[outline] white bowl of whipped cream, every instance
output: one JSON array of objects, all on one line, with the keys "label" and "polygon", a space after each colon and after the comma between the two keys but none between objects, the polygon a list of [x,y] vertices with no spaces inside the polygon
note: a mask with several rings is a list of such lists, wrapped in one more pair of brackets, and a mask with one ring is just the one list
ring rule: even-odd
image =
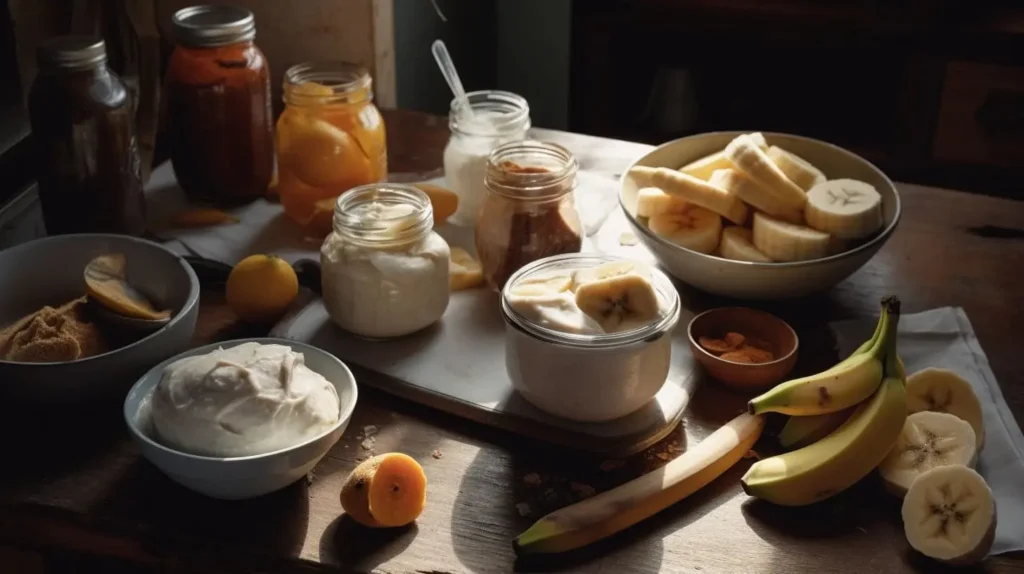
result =
[{"label": "white bowl of whipped cream", "polygon": [[204,495],[221,499],[243,499],[264,495],[285,487],[305,477],[339,439],[349,422],[357,400],[357,388],[351,371],[336,357],[316,347],[288,340],[265,338],[222,342],[189,350],[154,367],[135,384],[125,399],[124,416],[132,436],[141,449],[143,456],[174,481]]}]

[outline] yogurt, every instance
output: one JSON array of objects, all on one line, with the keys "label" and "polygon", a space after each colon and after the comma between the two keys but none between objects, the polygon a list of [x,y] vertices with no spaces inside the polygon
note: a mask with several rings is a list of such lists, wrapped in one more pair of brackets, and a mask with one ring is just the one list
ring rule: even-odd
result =
[{"label": "yogurt", "polygon": [[[523,268],[510,279],[502,291],[501,306],[506,325],[505,348],[506,371],[515,389],[533,405],[553,415],[580,422],[602,422],[625,416],[643,407],[660,391],[669,373],[671,362],[671,335],[678,322],[680,311],[678,294],[671,282],[663,273],[644,264],[604,255],[570,254],[542,259]],[[648,281],[654,305],[643,314],[615,318],[597,312],[587,313],[577,301],[583,278],[589,271],[609,264],[632,267],[640,280]]]},{"label": "yogurt", "polygon": [[334,385],[305,365],[303,355],[286,346],[245,343],[229,349],[221,349],[202,355],[183,358],[167,366],[153,396],[152,418],[158,438],[168,446],[190,454],[217,457],[237,457],[263,454],[291,447],[316,437],[332,428],[340,419],[340,401]]}]

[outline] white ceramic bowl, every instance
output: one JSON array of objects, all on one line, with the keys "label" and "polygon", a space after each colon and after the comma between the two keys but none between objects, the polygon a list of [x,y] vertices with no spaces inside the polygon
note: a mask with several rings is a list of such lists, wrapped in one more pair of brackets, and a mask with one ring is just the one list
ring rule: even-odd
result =
[{"label": "white ceramic bowl", "polygon": [[[154,367],[133,386],[124,403],[124,416],[132,437],[141,448],[143,456],[174,481],[194,491],[219,499],[244,499],[260,496],[283,488],[305,477],[340,438],[350,421],[357,399],[357,387],[351,371],[333,355],[315,347],[294,341],[270,338],[256,338],[217,343],[189,350]],[[306,365],[333,383],[339,395],[341,410],[339,423],[321,435],[295,446],[266,454],[242,457],[221,458],[193,455],[175,450],[161,444],[155,435],[151,420],[151,397],[167,365],[181,358],[208,353],[220,347],[229,348],[248,342],[285,345],[304,355]]]},{"label": "white ceramic bowl", "polygon": [[[793,298],[827,290],[862,267],[893,234],[901,216],[901,202],[897,191],[891,180],[875,166],[858,155],[832,144],[801,136],[764,132],[768,144],[779,146],[804,158],[820,169],[831,179],[849,178],[864,181],[874,186],[882,196],[884,228],[877,236],[849,251],[817,260],[788,263],[762,263],[735,261],[690,250],[656,236],[636,219],[637,185],[624,173],[620,183],[620,202],[628,220],[640,241],[649,249],[669,273],[685,283],[714,294],[742,299],[763,300]],[[633,165],[678,168],[695,160],[720,151],[735,137],[743,132],[714,132],[682,138],[663,144],[637,160]]]},{"label": "white ceramic bowl", "polygon": [[638,330],[612,334],[588,335],[563,333],[535,324],[512,309],[507,300],[508,292],[522,278],[538,274],[587,267],[624,259],[607,255],[569,254],[544,258],[523,267],[507,281],[501,297],[502,314],[506,325],[506,369],[514,388],[530,403],[549,414],[580,422],[603,422],[626,416],[646,405],[661,389],[667,378],[671,362],[671,335],[680,317],[680,300],[671,280],[657,269],[651,269],[654,285],[662,304],[662,313],[655,321]]}]

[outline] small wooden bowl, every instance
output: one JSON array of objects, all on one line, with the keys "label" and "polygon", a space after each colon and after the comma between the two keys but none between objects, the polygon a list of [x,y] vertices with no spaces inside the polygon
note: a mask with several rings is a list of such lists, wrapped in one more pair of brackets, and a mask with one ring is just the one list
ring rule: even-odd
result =
[{"label": "small wooden bowl", "polygon": [[[747,391],[757,391],[781,382],[793,369],[797,359],[799,343],[796,333],[786,322],[768,313],[750,308],[736,307],[725,307],[708,310],[698,315],[690,321],[687,332],[692,354],[711,376],[732,389]],[[738,332],[750,339],[758,339],[768,344],[776,359],[770,362],[755,364],[728,361],[705,349],[699,343],[699,337],[704,336],[720,338],[728,332]]]}]

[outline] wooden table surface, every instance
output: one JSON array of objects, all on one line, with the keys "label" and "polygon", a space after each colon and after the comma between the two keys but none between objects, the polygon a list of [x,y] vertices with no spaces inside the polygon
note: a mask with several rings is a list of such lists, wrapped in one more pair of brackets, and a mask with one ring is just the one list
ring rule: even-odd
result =
[{"label": "wooden table surface", "polygon": [[[861,572],[934,571],[935,565],[909,552],[899,521],[898,507],[871,478],[840,496],[813,507],[786,510],[747,498],[740,489],[739,478],[751,463],[744,461],[692,497],[605,543],[567,556],[517,563],[510,540],[542,514],[595,491],[604,490],[665,462],[742,410],[746,397],[706,383],[697,389],[682,427],[658,445],[625,461],[602,461],[466,422],[363,387],[350,430],[316,469],[312,479],[258,500],[239,502],[212,501],[178,487],[141,459],[125,434],[117,405],[82,407],[80,416],[33,412],[9,415],[0,482],[0,544],[41,549],[68,549],[117,558],[159,572],[287,572],[344,571],[433,574],[467,572],[550,571],[629,573],[672,572]],[[964,306],[1017,421],[1024,419],[1024,372],[1018,367],[1024,320],[1024,292],[1016,276],[1024,266],[1024,204],[913,185],[900,185],[906,214],[894,237],[869,264],[827,294],[809,299],[763,306],[792,322],[805,346],[798,369],[808,373],[835,359],[825,323],[833,319],[874,315],[881,296],[896,293],[909,313],[941,306]],[[379,427],[374,451],[404,450],[424,464],[429,480],[427,509],[415,525],[400,530],[368,531],[343,518],[337,492],[346,475],[367,453],[358,437],[367,424]],[[437,169],[448,133],[443,120],[411,112],[388,112],[391,170],[409,172]],[[648,146],[570,134],[538,131],[538,136],[559,141],[577,154],[583,169],[613,177]],[[218,293],[204,292],[196,343],[262,334],[267,329],[237,324]],[[1024,557],[989,558],[985,567],[990,572],[1024,572]],[[681,286],[685,302],[696,310],[725,302]]]}]

